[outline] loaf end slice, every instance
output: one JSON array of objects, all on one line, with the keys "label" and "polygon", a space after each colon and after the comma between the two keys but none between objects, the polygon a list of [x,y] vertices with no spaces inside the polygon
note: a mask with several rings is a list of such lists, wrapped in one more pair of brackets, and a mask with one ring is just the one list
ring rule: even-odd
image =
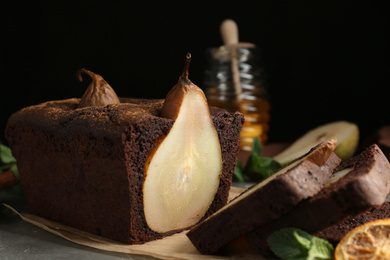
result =
[{"label": "loaf end slice", "polygon": [[246,235],[246,240],[264,256],[270,253],[269,248],[266,241],[269,235],[276,230],[286,227],[294,227],[302,229],[310,233],[314,233],[341,221],[350,216],[354,216],[372,207],[381,205],[385,200],[387,195],[390,191],[390,164],[382,152],[377,145],[372,145],[363,152],[346,162],[338,166],[328,184],[316,195],[302,201],[293,209],[279,218],[259,227]]},{"label": "loaf end slice", "polygon": [[337,245],[346,234],[353,229],[359,226],[372,221],[386,218],[390,218],[390,201],[387,201],[380,206],[376,206],[366,210],[355,216],[349,216],[344,220],[340,222],[330,226],[313,234],[314,235],[321,238],[327,240],[334,245]]},{"label": "loaf end slice", "polygon": [[306,154],[290,163],[279,170],[266,179],[250,188],[221,209],[202,222],[191,229],[187,234],[188,237],[195,247],[203,254],[207,254],[214,253],[234,239],[255,229],[255,228],[281,216],[290,210],[302,200],[317,194],[328,181],[334,168],[340,163],[340,160],[333,152],[336,146],[336,140],[330,140],[330,141],[322,143],[313,148]]}]

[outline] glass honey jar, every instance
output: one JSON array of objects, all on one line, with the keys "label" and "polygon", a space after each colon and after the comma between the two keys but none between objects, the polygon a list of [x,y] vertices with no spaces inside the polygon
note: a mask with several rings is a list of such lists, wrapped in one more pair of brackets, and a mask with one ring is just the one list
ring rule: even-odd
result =
[{"label": "glass honey jar", "polygon": [[247,48],[236,48],[230,49],[223,47],[217,48],[211,48],[206,51],[207,59],[203,85],[209,105],[223,108],[230,112],[240,111],[245,116],[245,122],[241,134],[241,150],[246,151],[251,151],[252,141],[257,136],[264,145],[268,138],[270,114],[270,106],[267,89],[265,82],[263,70],[259,63],[259,50],[257,47]]}]

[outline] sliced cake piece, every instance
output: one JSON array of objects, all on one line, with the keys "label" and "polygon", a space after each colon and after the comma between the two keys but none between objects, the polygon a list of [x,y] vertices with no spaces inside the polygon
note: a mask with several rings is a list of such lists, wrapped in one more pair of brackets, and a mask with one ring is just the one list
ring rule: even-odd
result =
[{"label": "sliced cake piece", "polygon": [[341,222],[337,223],[322,230],[314,233],[313,235],[327,240],[334,245],[337,245],[344,236],[350,231],[358,226],[362,225],[371,221],[377,220],[379,219],[390,218],[390,200],[380,205],[366,210],[355,216],[350,216]]},{"label": "sliced cake piece", "polygon": [[294,227],[299,228],[311,233],[321,230],[338,222],[349,216],[355,215],[374,206],[380,205],[385,201],[386,197],[390,190],[390,164],[382,152],[377,145],[372,145],[363,152],[336,168],[335,172],[329,182],[321,192],[311,198],[302,201],[291,211],[279,218],[259,227],[246,235],[247,241],[262,254],[267,254],[269,250],[266,240],[271,233],[276,230],[285,227]]},{"label": "sliced cake piece", "polygon": [[187,234],[188,237],[200,253],[207,254],[214,253],[234,239],[253,230],[257,227],[279,217],[289,211],[302,200],[316,194],[328,182],[333,170],[341,161],[333,152],[336,146],[337,141],[334,139],[325,143],[321,143],[312,149],[306,154],[282,168],[263,181],[251,187],[227,205],[207,219],[194,227]]}]

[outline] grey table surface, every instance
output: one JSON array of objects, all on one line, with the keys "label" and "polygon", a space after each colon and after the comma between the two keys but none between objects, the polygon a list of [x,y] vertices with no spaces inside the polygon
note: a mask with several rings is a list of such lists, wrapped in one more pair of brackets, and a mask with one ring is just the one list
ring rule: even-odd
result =
[{"label": "grey table surface", "polygon": [[[146,260],[157,259],[148,256],[111,252],[92,248],[77,244],[55,235],[24,221],[1,203],[4,203],[12,207],[21,213],[29,213],[26,201],[20,192],[12,188],[8,189],[0,190],[0,260],[11,259],[30,259],[34,260],[37,259],[41,260],[52,259],[73,259],[100,260],[123,259]],[[243,185],[234,185],[239,186],[243,187]],[[244,187],[249,186],[244,184]]]},{"label": "grey table surface", "polygon": [[[157,259],[152,257],[139,255],[132,255],[128,254],[104,251],[77,244],[55,235],[24,221],[9,209],[0,204],[0,259],[38,259],[42,260],[47,259],[87,259],[100,260],[123,259],[146,260]],[[24,213],[28,213],[27,203],[21,193],[11,188],[0,191],[0,203],[4,203],[11,206],[19,212]]]}]

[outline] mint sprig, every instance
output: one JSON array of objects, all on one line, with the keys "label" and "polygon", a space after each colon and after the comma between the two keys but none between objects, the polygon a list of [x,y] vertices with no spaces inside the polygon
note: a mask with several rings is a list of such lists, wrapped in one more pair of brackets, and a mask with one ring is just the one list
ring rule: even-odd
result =
[{"label": "mint sprig", "polygon": [[[17,167],[16,160],[13,156],[10,148],[0,142],[0,174],[3,172],[10,170],[13,172],[17,179],[18,181],[19,179],[19,172]],[[13,187],[16,190],[21,191],[20,185],[17,185]]]},{"label": "mint sprig", "polygon": [[1,143],[0,144],[0,172],[1,172],[10,168],[14,165],[16,164],[16,160],[12,155],[12,153],[9,147]]},{"label": "mint sprig", "polygon": [[275,255],[282,259],[289,260],[320,260],[333,259],[334,251],[334,247],[327,241],[323,239],[313,236],[306,232],[297,228],[288,227],[278,230],[273,233],[268,237],[267,242],[270,248]]},{"label": "mint sprig", "polygon": [[237,162],[236,168],[233,174],[233,181],[240,182],[248,181],[257,182],[262,180],[268,177],[272,173],[279,169],[281,167],[280,163],[269,157],[261,157],[262,151],[262,145],[258,138],[254,138],[252,145],[252,150],[244,168],[243,165],[239,159]]},{"label": "mint sprig", "polygon": [[243,166],[241,160],[237,160],[236,167],[233,173],[233,181],[240,182],[245,182],[245,179],[243,170]]}]

